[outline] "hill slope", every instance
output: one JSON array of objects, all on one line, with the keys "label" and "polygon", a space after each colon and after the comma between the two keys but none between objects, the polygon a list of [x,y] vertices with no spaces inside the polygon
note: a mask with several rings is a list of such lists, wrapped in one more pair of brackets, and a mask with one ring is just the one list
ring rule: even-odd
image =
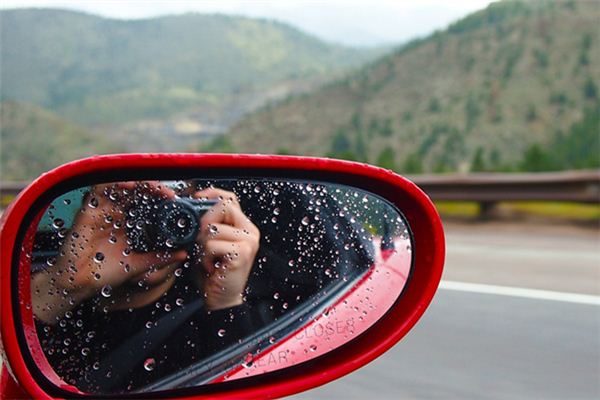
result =
[{"label": "hill slope", "polygon": [[[274,152],[334,156],[368,161],[407,172],[466,170],[546,169],[600,166],[598,138],[598,105],[600,78],[600,4],[595,2],[502,2],[496,3],[453,24],[448,29],[412,43],[349,76],[312,93],[273,105],[245,118],[230,131],[229,135],[213,145],[213,149],[228,148],[234,151],[270,153]],[[569,152],[570,165],[562,156],[554,158],[556,152]]]},{"label": "hill slope", "polygon": [[326,76],[358,65],[378,54],[382,50],[358,50],[324,43],[289,26],[271,21],[228,16],[191,14],[130,21],[107,19],[77,12],[43,9],[0,11],[1,45],[0,62],[3,98],[36,104],[82,124],[117,124],[140,119],[163,117],[194,106],[218,103],[223,96],[263,88],[286,79],[306,79]]},{"label": "hill slope", "polygon": [[88,133],[83,129],[47,111],[34,106],[21,104],[14,102],[1,102],[0,107],[0,175],[2,180],[29,180],[65,162],[99,153],[121,152],[120,148],[107,142],[101,137]]}]

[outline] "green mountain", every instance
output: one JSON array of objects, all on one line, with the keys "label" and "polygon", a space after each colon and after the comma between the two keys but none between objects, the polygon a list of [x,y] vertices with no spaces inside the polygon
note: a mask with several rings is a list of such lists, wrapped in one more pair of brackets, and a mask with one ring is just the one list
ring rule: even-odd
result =
[{"label": "green mountain", "polygon": [[325,155],[367,161],[405,172],[425,172],[505,170],[536,170],[600,167],[600,128],[598,123],[600,72],[600,3],[592,1],[506,2],[494,4],[451,25],[447,29],[410,43],[369,65],[312,93],[295,97],[269,106],[243,119],[225,136],[212,143],[207,149],[247,152]]},{"label": "green mountain", "polygon": [[2,87],[1,98],[35,104],[83,125],[116,125],[136,120],[163,118],[194,107],[218,105],[223,97],[263,90],[286,80],[302,81],[327,77],[361,64],[382,53],[382,49],[353,49],[325,43],[284,24],[267,20],[217,15],[190,14],[142,20],[114,20],[76,12],[48,9],[21,9],[0,11],[1,44],[0,63]]},{"label": "green mountain", "polygon": [[34,106],[7,101],[0,103],[0,175],[2,180],[11,181],[29,180],[65,162],[99,153],[108,153],[122,151],[118,147],[104,140],[101,136],[92,134],[77,126],[47,111]]}]

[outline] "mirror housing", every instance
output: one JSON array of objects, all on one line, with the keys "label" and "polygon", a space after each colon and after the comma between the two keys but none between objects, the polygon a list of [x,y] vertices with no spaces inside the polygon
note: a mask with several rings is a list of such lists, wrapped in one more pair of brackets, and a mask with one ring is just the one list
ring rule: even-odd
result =
[{"label": "mirror housing", "polygon": [[374,325],[345,344],[308,361],[266,374],[194,388],[177,389],[170,394],[176,396],[209,396],[213,398],[238,398],[281,397],[321,385],[349,373],[373,360],[398,342],[417,322],[431,301],[441,278],[445,252],[444,234],[440,219],[430,199],[414,184],[391,171],[359,163],[320,158],[281,156],[201,154],[129,154],[94,157],[66,164],[41,176],[23,191],[4,212],[0,225],[2,254],[0,276],[0,299],[3,305],[1,332],[4,365],[21,388],[34,398],[45,398],[65,395],[59,388],[49,387],[46,381],[32,365],[31,355],[26,349],[25,336],[28,330],[22,326],[18,289],[24,286],[19,281],[19,258],[26,228],[22,222],[35,218],[42,204],[48,203],[50,195],[78,181],[109,181],[133,179],[163,179],[207,173],[214,177],[226,176],[265,177],[283,179],[315,179],[323,182],[349,185],[378,195],[401,210],[413,233],[413,264],[410,279],[398,300]]}]

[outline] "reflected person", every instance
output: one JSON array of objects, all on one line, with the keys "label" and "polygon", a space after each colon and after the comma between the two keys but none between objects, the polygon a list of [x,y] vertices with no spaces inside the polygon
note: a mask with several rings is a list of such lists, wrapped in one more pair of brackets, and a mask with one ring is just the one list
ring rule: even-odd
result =
[{"label": "reflected person", "polygon": [[[149,327],[147,322],[160,320],[161,316],[188,303],[197,303],[196,324],[207,332],[228,328],[227,338],[205,333],[204,338],[215,338],[214,342],[203,340],[204,349],[195,350],[202,353],[244,336],[253,329],[243,310],[243,292],[258,249],[260,231],[244,214],[234,193],[210,187],[192,194],[195,199],[217,199],[218,203],[203,215],[194,249],[167,250],[144,252],[130,251],[131,242],[126,233],[127,217],[132,208],[132,199],[175,198],[174,190],[157,182],[128,182],[116,184],[96,186],[87,194],[58,255],[44,271],[32,274],[32,305],[44,349],[52,366],[67,382],[91,389],[94,382],[81,382],[82,376],[86,375],[76,357],[91,357],[85,369],[102,370],[102,360],[107,353],[119,347],[123,340]],[[225,311],[229,315],[239,315],[235,322],[223,317]],[[190,269],[196,273],[181,274],[182,269]],[[156,340],[147,347],[159,344],[160,340]],[[178,275],[184,275],[185,280],[177,280]],[[71,349],[64,342],[70,342]]]}]

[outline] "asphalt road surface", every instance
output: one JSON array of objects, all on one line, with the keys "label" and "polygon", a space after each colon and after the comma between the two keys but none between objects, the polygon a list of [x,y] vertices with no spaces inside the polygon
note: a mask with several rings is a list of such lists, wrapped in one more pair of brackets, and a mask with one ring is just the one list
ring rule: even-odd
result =
[{"label": "asphalt road surface", "polygon": [[[448,250],[444,277],[446,289],[440,289],[428,311],[406,338],[381,357],[354,373],[318,388],[290,397],[295,400],[312,399],[600,399],[600,277],[600,232],[594,229],[557,226],[491,223],[483,225],[450,224],[446,227]],[[511,287],[536,289],[528,293]],[[475,286],[474,290],[464,291],[461,286]],[[480,292],[477,284],[485,284]]]}]

